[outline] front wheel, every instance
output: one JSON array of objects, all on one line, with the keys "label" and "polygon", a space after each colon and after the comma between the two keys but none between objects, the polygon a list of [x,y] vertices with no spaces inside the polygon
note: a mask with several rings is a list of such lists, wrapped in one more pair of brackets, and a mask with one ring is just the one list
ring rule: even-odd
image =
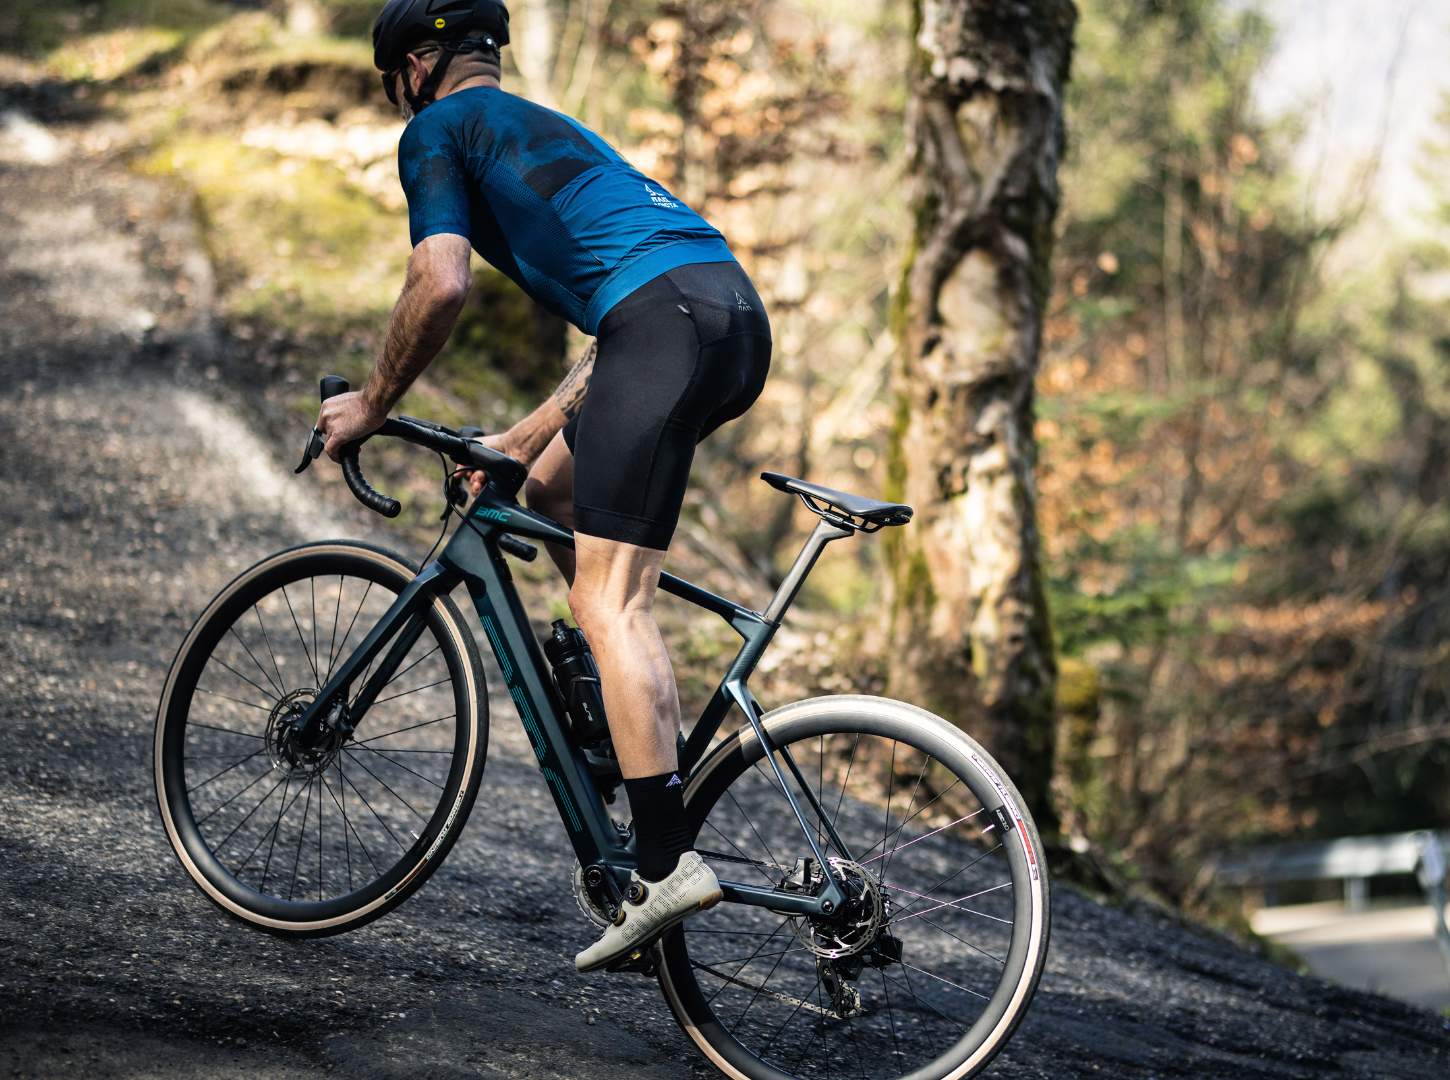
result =
[{"label": "front wheel", "polygon": [[[160,703],[155,743],[155,776],[159,806],[169,838],[185,869],[208,896],[230,914],[255,926],[284,936],[319,937],[351,930],[394,908],[420,887],[445,857],[469,816],[483,770],[487,735],[486,697],[477,646],[449,597],[435,596],[426,610],[425,628],[354,729],[340,728],[304,743],[293,723],[418,572],[415,566],[382,548],[342,541],[308,545],[280,553],[250,568],[224,589],[200,617],[176,655]],[[366,675],[350,689],[356,695],[367,681]]]},{"label": "front wheel", "polygon": [[[838,696],[795,703],[762,718],[776,748],[788,748],[816,800],[800,804],[848,901],[834,918],[809,919],[727,902],[682,924],[662,942],[661,984],[674,1014],[699,1049],[733,1080],[784,1080],[788,1077],[842,1077],[958,1080],[979,1074],[1002,1048],[1024,1016],[1040,978],[1048,943],[1049,892],[1039,836],[1010,780],[978,744],[944,720],[908,704],[870,697]],[[823,877],[754,731],[747,725],[723,742],[695,772],[684,796],[697,847],[721,879],[788,891],[819,891]]]}]

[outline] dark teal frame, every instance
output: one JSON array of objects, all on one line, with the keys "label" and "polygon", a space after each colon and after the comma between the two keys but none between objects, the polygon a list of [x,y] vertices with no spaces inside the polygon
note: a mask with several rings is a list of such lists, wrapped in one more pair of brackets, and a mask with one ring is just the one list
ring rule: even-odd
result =
[{"label": "dark teal frame", "polygon": [[[622,886],[636,865],[631,842],[616,831],[589,761],[568,735],[566,713],[499,544],[505,534],[573,548],[573,531],[526,508],[490,483],[470,505],[441,554],[414,578],[351,655],[343,661],[298,722],[304,732],[321,724],[337,702],[351,700],[350,689],[385,648],[389,650],[354,701],[353,724],[365,723],[365,711],[424,629],[424,615],[436,595],[449,593],[462,582],[466,587],[581,866],[607,865]],[[829,865],[786,777],[787,772],[838,849],[851,858],[787,748],[774,747],[761,722],[763,711],[746,684],[779,626],[782,618],[826,542],[852,535],[855,530],[841,522],[821,520],[764,615],[663,572],[658,588],[721,616],[745,641],[681,749],[679,767],[686,776],[704,757],[732,705],[739,706],[769,754],[767,758],[800,823],[805,842],[820,865]],[[846,897],[830,874],[821,892],[816,896],[721,880],[726,900],[807,916],[830,914]]]}]

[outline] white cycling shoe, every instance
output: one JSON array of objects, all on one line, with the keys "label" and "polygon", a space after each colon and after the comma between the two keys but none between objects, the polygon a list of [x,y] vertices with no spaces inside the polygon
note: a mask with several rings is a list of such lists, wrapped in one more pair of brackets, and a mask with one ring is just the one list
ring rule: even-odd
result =
[{"label": "white cycling shoe", "polygon": [[595,943],[577,954],[575,960],[576,970],[582,973],[596,971],[648,947],[665,932],[697,913],[715,906],[722,900],[723,894],[717,877],[697,852],[689,851],[680,856],[676,870],[659,882],[645,882],[634,872],[618,916]]}]

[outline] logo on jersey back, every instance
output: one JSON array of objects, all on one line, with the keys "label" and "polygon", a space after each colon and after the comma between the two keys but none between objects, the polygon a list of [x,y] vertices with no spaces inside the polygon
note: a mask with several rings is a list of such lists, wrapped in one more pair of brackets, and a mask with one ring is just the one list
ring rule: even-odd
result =
[{"label": "logo on jersey back", "polygon": [[646,184],[645,189],[653,205],[663,208],[677,208],[679,205],[666,194],[662,192],[656,191]]}]

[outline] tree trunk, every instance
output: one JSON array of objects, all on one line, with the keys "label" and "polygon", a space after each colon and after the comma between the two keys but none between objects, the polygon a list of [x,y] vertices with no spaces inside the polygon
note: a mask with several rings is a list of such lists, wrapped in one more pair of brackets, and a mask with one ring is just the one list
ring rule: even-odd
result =
[{"label": "tree trunk", "polygon": [[916,507],[913,525],[890,533],[893,694],[934,709],[980,738],[1015,779],[1044,833],[1057,831],[1050,795],[1053,762],[1055,658],[1038,553],[1035,507],[1033,399],[1058,193],[1056,177],[1063,142],[1062,93],[1068,72],[1076,10],[1070,0],[916,0],[916,51],[910,75],[914,232],[894,311],[901,348],[894,375],[896,406],[889,470],[891,496]]}]

